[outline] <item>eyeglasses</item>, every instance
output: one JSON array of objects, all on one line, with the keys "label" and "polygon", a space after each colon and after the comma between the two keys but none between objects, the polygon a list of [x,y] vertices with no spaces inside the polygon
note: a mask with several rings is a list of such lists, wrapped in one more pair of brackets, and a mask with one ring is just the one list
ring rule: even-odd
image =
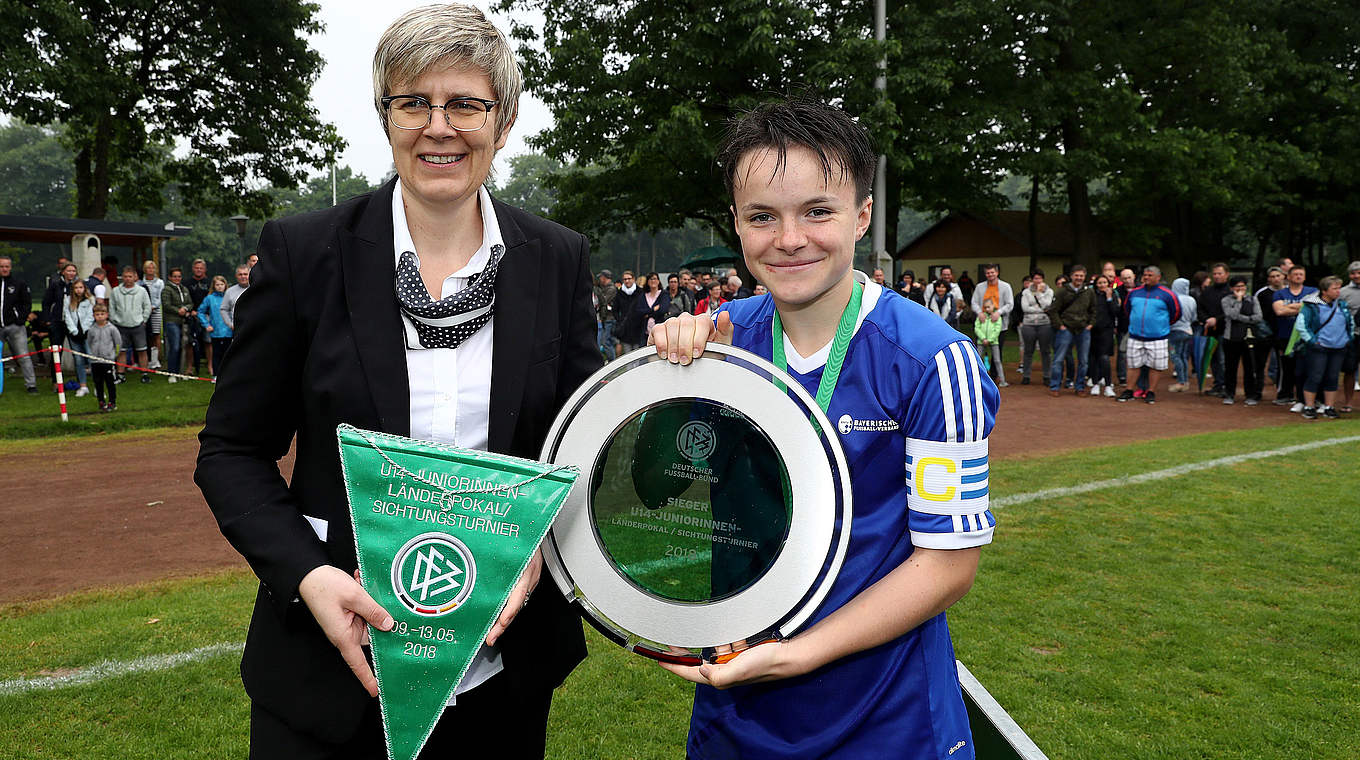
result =
[{"label": "eyeglasses", "polygon": [[472,97],[453,98],[441,106],[431,104],[426,98],[416,95],[394,95],[381,98],[381,103],[388,113],[390,122],[395,127],[406,130],[418,130],[426,128],[431,122],[433,108],[443,109],[445,120],[449,127],[457,131],[466,132],[478,131],[485,126],[489,111],[497,105],[498,101]]}]

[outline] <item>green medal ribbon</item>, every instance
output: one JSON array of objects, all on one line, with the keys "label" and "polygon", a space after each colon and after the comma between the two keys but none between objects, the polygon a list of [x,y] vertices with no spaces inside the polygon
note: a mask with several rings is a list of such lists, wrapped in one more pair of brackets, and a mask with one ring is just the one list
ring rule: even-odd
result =
[{"label": "green medal ribbon", "polygon": [[[852,295],[841,316],[819,384],[816,400],[824,413],[829,413],[829,404],[835,389],[858,317],[863,297],[863,288],[857,280],[853,285]],[[781,371],[788,372],[787,361],[784,346],[784,335],[780,316],[776,307],[772,322],[773,343],[772,354],[772,361]],[[777,386],[786,391],[788,390],[780,381],[774,380]]]},{"label": "green medal ribbon", "polygon": [[363,588],[395,618],[393,630],[385,632],[369,627],[388,756],[393,760],[412,760],[419,753],[507,601],[512,588],[543,539],[579,475],[578,469],[339,426],[337,432]]}]

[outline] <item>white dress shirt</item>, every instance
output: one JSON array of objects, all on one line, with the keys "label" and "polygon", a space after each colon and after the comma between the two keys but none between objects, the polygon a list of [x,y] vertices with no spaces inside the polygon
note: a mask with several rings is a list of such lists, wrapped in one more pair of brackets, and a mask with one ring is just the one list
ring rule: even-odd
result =
[{"label": "white dress shirt", "polygon": [[[461,448],[486,450],[488,444],[489,410],[493,341],[495,316],[456,348],[406,349],[410,397],[410,434],[412,438],[450,444]],[[488,264],[492,245],[503,244],[496,216],[487,189],[479,188],[478,199],[483,224],[482,243],[467,265],[445,278],[438,298],[442,299],[463,290]],[[483,644],[457,689],[457,694],[469,691],[503,670],[500,652]],[[392,207],[395,263],[399,266],[403,251],[414,253],[419,267],[419,254],[411,237],[405,214],[399,178],[393,194]],[[409,335],[415,332],[407,316],[402,315],[403,326]],[[447,704],[455,704],[456,694]]]}]

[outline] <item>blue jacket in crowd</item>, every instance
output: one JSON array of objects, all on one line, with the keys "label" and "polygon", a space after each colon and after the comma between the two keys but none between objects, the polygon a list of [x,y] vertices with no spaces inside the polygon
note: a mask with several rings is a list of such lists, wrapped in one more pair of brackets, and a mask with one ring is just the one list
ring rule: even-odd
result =
[{"label": "blue jacket in crowd", "polygon": [[233,332],[223,319],[220,308],[223,298],[223,293],[213,292],[204,298],[198,309],[198,318],[204,327],[212,327],[212,331],[207,336],[212,339],[233,338]]},{"label": "blue jacket in crowd", "polygon": [[1138,340],[1149,341],[1165,339],[1169,336],[1171,325],[1181,318],[1181,307],[1178,299],[1171,289],[1161,284],[1154,286],[1144,286],[1131,290],[1125,302],[1124,310],[1130,337]]},{"label": "blue jacket in crowd", "polygon": [[1353,331],[1353,318],[1345,301],[1338,298],[1328,305],[1317,292],[1304,296],[1298,319],[1297,328],[1300,340],[1306,344],[1335,349],[1347,348]]}]

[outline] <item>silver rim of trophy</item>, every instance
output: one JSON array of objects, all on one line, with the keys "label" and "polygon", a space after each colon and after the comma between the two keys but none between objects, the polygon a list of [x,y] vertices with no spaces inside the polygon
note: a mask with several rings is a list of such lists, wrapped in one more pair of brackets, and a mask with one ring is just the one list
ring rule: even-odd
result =
[{"label": "silver rim of trophy", "polygon": [[[850,536],[852,506],[849,469],[833,425],[804,388],[765,359],[742,349],[713,343],[689,366],[677,366],[658,357],[654,348],[640,348],[608,364],[584,383],[565,405],[548,434],[541,460],[578,466],[586,476],[574,487],[543,544],[544,563],[567,600],[577,603],[593,625],[617,644],[662,661],[689,662],[712,658],[729,643],[788,638],[805,624],[827,595],[842,564]],[[641,412],[671,401],[698,399],[740,412],[769,440],[786,474],[787,528],[781,545],[762,573],[736,592],[715,600],[679,601],[650,592],[624,574],[611,559],[596,527],[591,501],[597,466],[616,434]],[[771,380],[779,380],[792,393],[786,393]]]}]

